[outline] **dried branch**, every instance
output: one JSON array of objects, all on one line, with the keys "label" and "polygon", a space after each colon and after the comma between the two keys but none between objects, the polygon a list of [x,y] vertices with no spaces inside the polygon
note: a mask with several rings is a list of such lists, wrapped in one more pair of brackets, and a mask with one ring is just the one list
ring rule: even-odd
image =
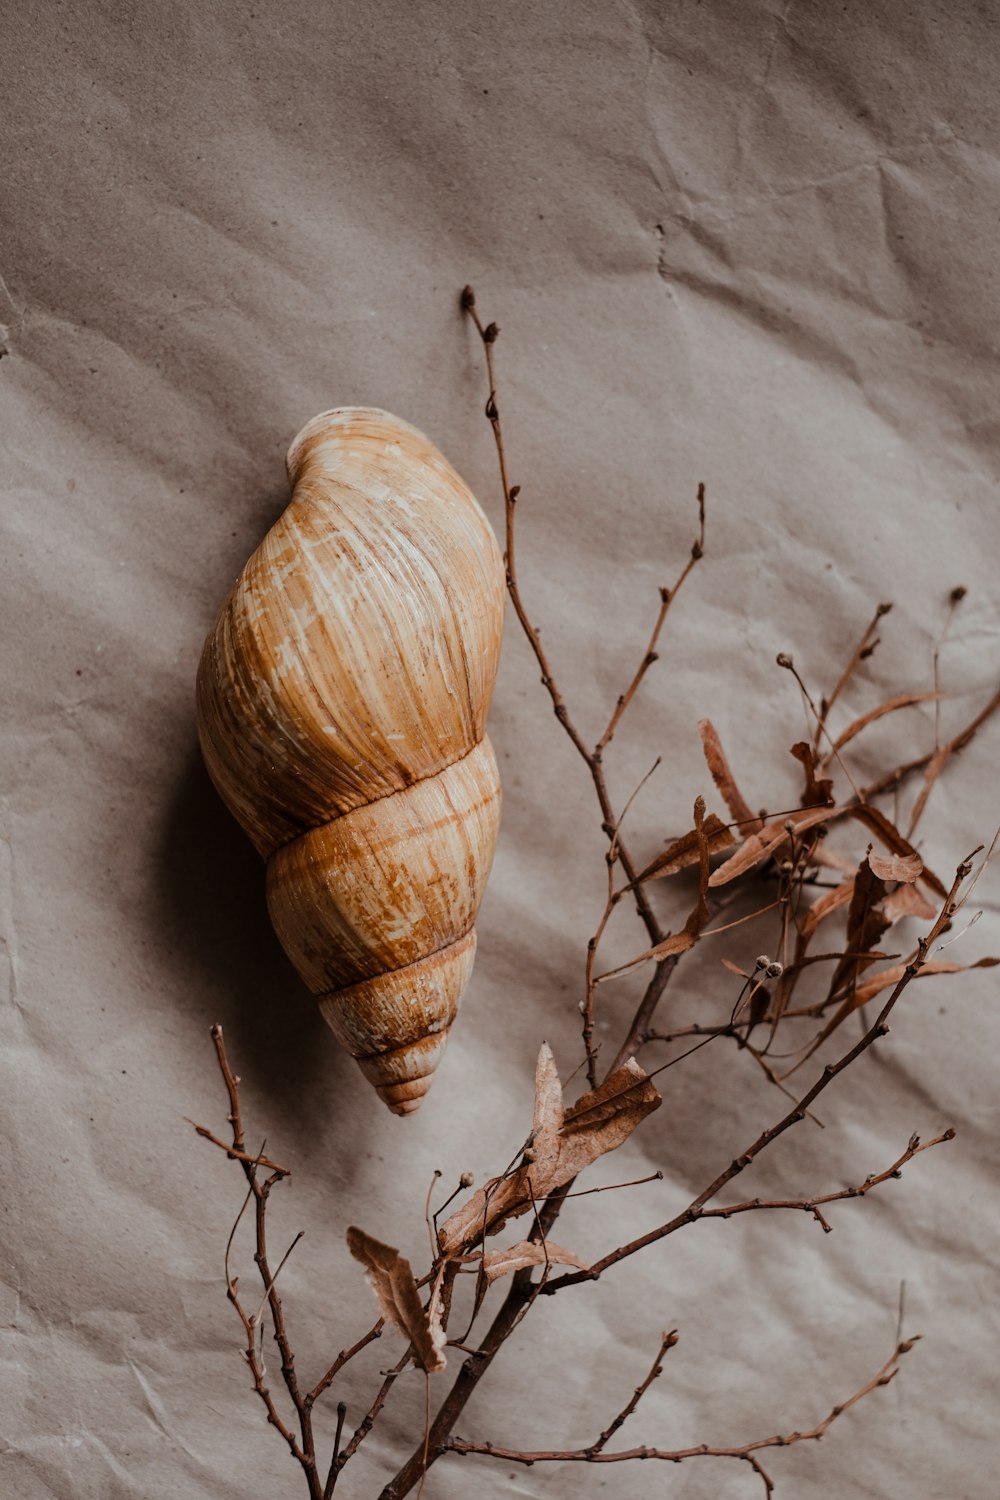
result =
[{"label": "dried branch", "polygon": [[411,1357],[411,1352],[408,1348],[398,1362],[387,1372],[371,1406],[344,1449],[334,1457],[323,1494],[323,1500],[327,1500],[335,1487],[341,1471],[363,1442],[373,1427],[397,1378],[409,1362]]},{"label": "dried branch", "polygon": [[766,1200],[758,1198],[701,1212],[700,1218],[717,1217],[723,1220],[748,1211],[781,1209],[800,1210],[811,1214],[828,1234],[833,1227],[819,1210],[830,1203],[861,1198],[887,1181],[901,1177],[903,1167],[918,1154],[955,1138],[956,1132],[954,1128],[949,1129],[925,1143],[915,1134],[911,1137],[906,1150],[887,1168],[878,1174],[871,1174],[859,1185],[808,1198]]},{"label": "dried branch", "polygon": [[899,998],[927,960],[928,951],[955,913],[959,889],[971,871],[971,856],[957,867],[955,878],[941,912],[927,936],[920,940],[917,954],[895,986],[876,1020],[856,1044],[835,1063],[826,1066],[814,1084],[776,1124],[766,1129],[709,1184],[684,1210],[669,1221],[609,1253],[594,1263],[587,1272],[568,1273],[549,1282],[545,1290],[548,1295],[579,1281],[598,1279],[608,1268],[702,1217],[705,1206],[732,1180],[739,1175],[769,1146],[790,1128],[804,1119],[809,1108],[839,1075],[889,1030],[887,1021]]},{"label": "dried branch", "polygon": [[660,607],[647,650],[629,686],[619,698],[606,728],[593,752],[593,756],[600,757],[612,738],[627,708],[635,695],[648,669],[658,659],[656,647],[671,604],[694,567],[704,554],[705,530],[705,486],[701,482],[698,487],[697,498],[699,517],[699,534],[688,559],[673,588],[662,587],[660,591]]},{"label": "dried branch", "polygon": [[342,1368],[370,1343],[380,1337],[385,1324],[383,1319],[379,1318],[375,1325],[353,1345],[340,1352],[322,1377],[308,1394],[306,1400],[308,1404],[313,1405],[330,1385]]},{"label": "dried branch", "polygon": [[[573,722],[537,630],[527,613],[518,584],[515,543],[515,515],[520,486],[511,484],[505,443],[497,399],[494,347],[500,330],[494,322],[484,326],[480,318],[473,289],[467,286],[462,293],[462,306],[472,320],[482,343],[486,360],[489,391],[485,412],[492,427],[505,503],[505,560],[508,592],[517,617],[541,670],[542,682],[551,699],[556,716],[589,770],[596,790],[604,828],[611,840],[619,827],[613,811],[603,769],[603,751],[648,668],[651,651],[647,650],[639,669],[611,717],[603,738],[591,750]],[[661,609],[651,642],[655,644],[670,606],[697,561],[704,555],[705,500],[704,486],[698,486],[699,532],[688,561],[672,589],[661,592]],[[637,870],[619,836],[618,853],[629,882],[635,886],[634,900],[653,944],[665,937],[640,884],[636,886]]]},{"label": "dried branch", "polygon": [[[266,1221],[267,1202],[273,1185],[289,1173],[261,1155],[255,1157],[246,1153],[239,1097],[239,1079],[230,1068],[221,1025],[215,1024],[210,1031],[229,1100],[229,1119],[234,1136],[229,1148],[204,1127],[194,1126],[197,1133],[223,1149],[241,1163],[255,1207],[256,1262],[265,1296],[259,1312],[249,1315],[241,1299],[238,1280],[227,1270],[231,1237],[226,1252],[227,1294],[244,1327],[248,1342],[243,1352],[253,1378],[254,1388],[267,1409],[268,1421],[278,1429],[304,1471],[311,1500],[322,1500],[323,1491],[318,1474],[312,1422],[312,1401],[300,1390],[292,1348],[286,1330],[282,1305],[275,1283],[278,1271],[272,1272],[267,1252]],[[257,1347],[257,1331],[264,1306],[270,1311],[274,1339],[280,1353],[282,1376],[298,1420],[299,1434],[298,1441],[279,1414],[265,1379],[263,1356]],[[259,1172],[262,1166],[270,1173],[262,1182]]]},{"label": "dried branch", "polygon": [[[267,1250],[266,1217],[270,1193],[275,1184],[290,1174],[263,1154],[263,1147],[255,1156],[246,1150],[239,1094],[240,1080],[229,1064],[221,1025],[213,1025],[211,1034],[229,1102],[229,1121],[234,1135],[230,1146],[207,1129],[191,1122],[195,1131],[241,1164],[249,1188],[226,1243],[225,1260],[227,1295],[242,1323],[247,1340],[242,1355],[250,1370],[254,1389],[266,1408],[268,1422],[278,1430],[305,1474],[310,1500],[328,1500],[341,1469],[357,1449],[382,1407],[393,1381],[387,1379],[369,1413],[345,1449],[339,1448],[346,1407],[338,1405],[338,1424],[333,1456],[325,1485],[320,1482],[311,1409],[344,1366],[363,1348],[380,1336],[383,1326],[382,1318],[352,1346],[340,1353],[314,1387],[304,1393],[300,1387],[281,1301],[276,1286],[277,1278],[302,1234],[298,1234],[272,1272]],[[254,1204],[255,1260],[264,1294],[254,1313],[249,1313],[243,1300],[239,1279],[230,1272],[230,1257],[235,1233],[251,1200]],[[265,1309],[270,1315],[273,1337],[280,1353],[283,1380],[297,1419],[298,1437],[281,1415],[266,1380],[266,1367],[258,1334]],[[402,1369],[409,1357],[409,1350],[395,1372]],[[270,1175],[261,1179],[261,1168]]]},{"label": "dried branch", "polygon": [[[810,1429],[761,1438],[739,1446],[712,1446],[705,1444],[679,1449],[667,1450],[643,1446],[612,1453],[603,1452],[597,1445],[584,1449],[526,1451],[488,1443],[478,1443],[452,1436],[446,1443],[447,1451],[462,1455],[474,1454],[530,1466],[542,1462],[618,1463],[635,1460],[656,1459],[677,1464],[689,1459],[710,1457],[737,1459],[747,1462],[762,1480],[766,1497],[774,1493],[774,1483],[756,1458],[757,1453],[769,1448],[788,1447],[798,1442],[819,1440],[837,1419],[871,1392],[890,1383],[897,1373],[901,1358],[911,1350],[920,1336],[916,1335],[897,1344],[891,1356],[869,1380],[844,1401],[833,1407],[827,1415]],[[383,1492],[383,1500],[388,1500],[387,1492]]]},{"label": "dried branch", "polygon": [[815,735],[813,749],[818,753],[819,747],[826,732],[826,724],[830,711],[853,676],[862,661],[870,657],[879,642],[875,634],[879,622],[893,607],[891,603],[879,603],[873,617],[831,693],[822,700],[820,711],[816,717]]},{"label": "dried branch", "polygon": [[894,791],[922,769],[927,773],[921,795],[923,799],[916,819],[911,813],[910,836],[922,811],[934,782],[948,760],[966,747],[980,729],[1000,708],[1000,687],[984,707],[961,731],[945,744],[898,766],[859,792],[860,801],[869,803],[877,796]]},{"label": "dried branch", "polygon": [[[504,498],[507,587],[556,716],[589,772],[608,845],[606,902],[586,955],[582,1031],[589,1090],[567,1109],[554,1059],[546,1047],[539,1057],[533,1130],[509,1164],[436,1226],[453,1196],[428,1221],[432,1264],[419,1281],[396,1250],[357,1230],[350,1231],[352,1249],[371,1274],[384,1310],[412,1342],[378,1387],[363,1419],[342,1446],[347,1407],[338,1403],[335,1443],[324,1483],[319,1482],[311,1410],[349,1361],[383,1333],[383,1320],[338,1354],[310,1391],[301,1391],[275,1283],[290,1250],[271,1274],[265,1236],[268,1195],[287,1170],[246,1148],[238,1091],[218,1026],[212,1035],[228,1096],[232,1144],[196,1124],[195,1131],[240,1164],[249,1188],[226,1247],[226,1285],[247,1337],[244,1357],[269,1418],[306,1474],[310,1500],[330,1500],[341,1473],[374,1426],[399,1375],[413,1362],[425,1369],[427,1416],[421,1442],[382,1491],[381,1500],[403,1500],[442,1455],[473,1453],[526,1464],[545,1461],[618,1462],[649,1457],[676,1463],[695,1457],[736,1458],[754,1470],[770,1496],[774,1486],[758,1455],[766,1448],[819,1438],[839,1415],[879,1385],[887,1384],[914,1340],[902,1341],[876,1375],[812,1429],[735,1446],[605,1451],[612,1436],[637,1409],[678,1336],[665,1333],[651,1371],[588,1449],[532,1452],[459,1439],[454,1427],[492,1361],[540,1297],[588,1280],[694,1221],[761,1210],[809,1212],[827,1233],[832,1227],[823,1210],[832,1203],[863,1197],[899,1175],[915,1156],[954,1137],[953,1129],[922,1143],[916,1134],[892,1165],[853,1186],[813,1195],[710,1205],[765,1149],[803,1119],[831,1082],[890,1030],[886,1020],[913,978],[965,968],[933,958],[934,947],[968,896],[959,895],[972,863],[964,860],[947,891],[909,841],[941,769],[1000,706],[1000,691],[958,735],[862,789],[853,784],[840,752],[869,725],[907,706],[940,699],[937,652],[933,693],[897,693],[853,716],[836,738],[828,728],[830,712],[877,642],[876,627],[890,606],[880,605],[830,694],[817,705],[788,655],[778,661],[794,673],[814,719],[814,736],[791,747],[804,777],[798,805],[781,814],[754,813],[734,780],[716,731],[707,719],[700,728],[707,767],[733,821],[727,826],[696,801],[693,830],[641,868],[623,838],[622,826],[636,793],[615,813],[603,758],[656,658],[671,604],[704,553],[705,490],[698,486],[698,535],[672,589],[664,589],[645,652],[592,747],[576,724],[520,591],[515,544],[519,486],[512,484],[497,397],[495,349],[499,328],[481,322],[471,287],[461,298],[484,348],[489,391],[486,407],[496,449]],[[662,1066],[672,1067],[716,1037],[729,1037],[789,1099],[792,1107],[717,1174],[681,1214],[587,1266],[550,1237],[565,1200],[611,1189],[573,1189],[577,1175],[604,1153],[617,1148],[659,1102],[658,1092],[633,1059],[643,1045],[693,1038],[696,1044]],[[727,1021],[711,1026],[704,1018],[664,1031],[653,1030],[658,1004],[680,958],[704,938],[730,932],[750,922],[763,923],[762,956],[721,960],[743,982]],[[801,1021],[840,1007],[813,1045],[819,1045],[845,1016],[891,989],[875,1022],[796,1099],[772,1065],[777,1058],[802,1057]],[[655,965],[601,1083],[594,1039],[596,986],[644,961]],[[649,939],[633,962],[597,974],[597,953],[612,916],[627,896]],[[251,1202],[263,1299],[257,1312],[249,1314],[229,1261],[236,1230]],[[697,865],[697,902],[671,931],[656,914],[646,886]],[[295,1421],[285,1420],[268,1386],[258,1327],[268,1313]],[[872,802],[922,770],[924,777],[905,836]],[[903,964],[877,946],[891,925],[913,915],[933,923]],[[890,851],[850,861],[823,842],[828,831],[854,823]],[[446,1338],[453,1286],[461,1273],[476,1276],[474,1307],[463,1338]],[[444,1345],[467,1356],[433,1416],[429,1373],[444,1366]],[[504,1276],[509,1284],[484,1338],[467,1344],[491,1285]],[[824,999],[792,1005],[798,984],[827,962],[835,964]],[[484,1242],[510,1219],[531,1212],[529,1236],[500,1250],[486,1250]],[[706,925],[730,900],[767,886],[749,913],[713,927]],[[833,795],[838,766],[854,795]],[[776,1049],[778,1030],[798,1040],[791,1051]],[[936,919],[922,891],[943,898]],[[846,907],[846,935],[829,939]],[[836,872],[833,886],[817,878],[824,868]],[[810,947],[822,926],[824,953]],[[759,1026],[767,1042],[750,1045]],[[473,1186],[464,1172],[457,1192]]]},{"label": "dried branch", "polygon": [[664,1333],[661,1338],[660,1348],[647,1376],[634,1391],[632,1397],[601,1434],[591,1447],[591,1451],[595,1454],[602,1452],[613,1435],[636,1410],[641,1400],[653,1382],[661,1374],[666,1353],[678,1343],[679,1333],[676,1329]]}]

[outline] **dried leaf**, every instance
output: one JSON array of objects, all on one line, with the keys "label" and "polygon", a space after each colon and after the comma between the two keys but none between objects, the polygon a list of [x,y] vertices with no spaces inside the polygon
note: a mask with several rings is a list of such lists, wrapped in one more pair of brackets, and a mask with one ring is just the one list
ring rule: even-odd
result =
[{"label": "dried leaf", "polygon": [[489,1181],[439,1227],[439,1243],[443,1254],[450,1257],[461,1253],[486,1235],[500,1232],[507,1220],[527,1212],[601,1156],[621,1145],[646,1115],[659,1106],[662,1097],[633,1058],[610,1075],[598,1089],[587,1092],[562,1118],[561,1127],[555,1128],[556,1111],[553,1105],[553,1064],[546,1043],[540,1053],[536,1076],[535,1120],[540,1123],[520,1165],[509,1175]]},{"label": "dried leaf", "polygon": [[827,868],[852,877],[856,866],[854,861],[828,848],[822,842],[817,842],[810,852],[810,862],[821,868]]},{"label": "dried leaf", "polygon": [[818,761],[812,748],[806,741],[800,741],[791,747],[791,754],[802,764],[805,774],[805,785],[802,800],[804,806],[808,807],[833,805],[833,780],[817,778]]},{"label": "dried leaf", "polygon": [[[863,984],[858,986],[851,998],[853,1002],[852,1009],[856,1009],[887,989],[895,986],[904,977],[906,964],[899,964],[872,977]],[[938,974],[951,974],[1000,965],[1000,957],[988,956],[967,965],[938,960],[929,960],[918,970],[915,979]]]},{"label": "dried leaf", "polygon": [[381,1316],[411,1340],[416,1363],[428,1373],[445,1369],[444,1335],[438,1318],[432,1332],[430,1314],[424,1310],[409,1262],[396,1249],[378,1241],[356,1226],[347,1229],[347,1245],[353,1257],[365,1266],[369,1281],[377,1297]]},{"label": "dried leaf", "polygon": [[827,1002],[831,1000],[846,986],[852,986],[861,972],[877,959],[877,944],[890,923],[880,905],[886,894],[885,887],[866,859],[861,862],[855,875],[847,921],[846,952],[836,967],[831,979]]},{"label": "dried leaf", "polygon": [[882,906],[891,924],[907,916],[915,916],[925,920],[931,920],[936,914],[936,909],[913,884],[900,884],[886,899]]},{"label": "dried leaf", "polygon": [[562,1088],[553,1054],[548,1042],[543,1040],[536,1063],[535,1084],[535,1101],[530,1152],[535,1160],[558,1153],[558,1134],[563,1124],[564,1114]]},{"label": "dried leaf", "polygon": [[660,943],[638,955],[623,966],[598,976],[596,983],[627,971],[646,961],[660,961],[683,954],[693,947],[698,935],[689,931],[690,915],[684,928],[669,936]]},{"label": "dried leaf", "polygon": [[704,799],[698,796],[694,808],[694,836],[697,841],[700,864],[698,901],[688,917],[683,928],[653,947],[643,952],[627,963],[598,976],[596,983],[627,971],[646,961],[660,961],[680,955],[694,946],[710,914],[707,899],[710,870],[709,858],[710,852],[708,839],[705,832]]},{"label": "dried leaf", "polygon": [[433,1285],[431,1296],[427,1308],[427,1324],[432,1347],[441,1353],[442,1363],[444,1360],[443,1350],[446,1344],[446,1334],[445,1329],[451,1306],[454,1284],[460,1269],[460,1263],[453,1261],[445,1261],[439,1270]]},{"label": "dried leaf", "polygon": [[638,1063],[630,1058],[622,1067],[616,1070],[596,1089],[587,1092],[567,1111],[561,1135],[558,1168],[560,1182],[552,1184],[548,1192],[574,1177],[601,1156],[622,1145],[647,1115],[660,1106],[661,1096]]},{"label": "dried leaf", "polygon": [[584,1270],[588,1266],[572,1252],[557,1245],[550,1240],[538,1243],[525,1240],[505,1249],[487,1252],[483,1256],[482,1263],[483,1273],[488,1284],[507,1274],[535,1265],[556,1264],[570,1265]]},{"label": "dried leaf", "polygon": [[[668,877],[698,862],[701,856],[698,832],[696,828],[675,841],[648,866],[637,878],[637,883]],[[733,845],[735,841],[733,833],[715,814],[709,814],[704,820],[703,833],[708,845],[709,854],[714,855]]]},{"label": "dried leaf", "polygon": [[830,755],[838,751],[871,723],[897,710],[931,700],[940,699],[943,695],[938,692],[929,691],[925,692],[900,694],[885,701],[853,721],[840,735],[833,744]]},{"label": "dried leaf", "polygon": [[714,888],[728,883],[773,855],[788,838],[787,825],[791,823],[796,834],[803,832],[844,814],[848,809],[823,808],[789,814],[785,819],[767,824],[757,832],[750,835],[733,855],[711,875],[708,884]]},{"label": "dried leaf", "polygon": [[916,852],[908,855],[899,855],[891,854],[887,857],[878,855],[873,851],[869,851],[868,864],[875,875],[882,881],[894,881],[913,884],[923,871],[923,861]]},{"label": "dried leaf", "polygon": [[808,941],[825,918],[851,900],[854,888],[853,866],[851,877],[837,886],[833,890],[827,891],[810,906],[801,922],[801,936]]},{"label": "dried leaf", "polygon": [[911,813],[908,835],[912,837],[937,778],[950,758],[954,748],[953,744],[946,744],[937,750],[926,766],[923,783]]},{"label": "dried leaf", "polygon": [[760,827],[761,819],[753,814],[736,785],[721,745],[718,734],[710,720],[704,719],[699,725],[705,759],[716,786],[723,798],[739,833],[745,834]]},{"label": "dried leaf", "polygon": [[[850,816],[864,825],[894,853],[908,856],[916,853],[912,845],[883,813],[869,804],[852,804],[847,810]],[[946,888],[940,880],[931,870],[924,866],[919,877],[922,881],[943,898],[947,893]]]},{"label": "dried leaf", "polygon": [[[826,1027],[819,1034],[795,1067],[801,1066],[849,1015],[887,989],[895,987],[904,977],[907,965],[898,964],[873,976],[866,982],[857,986],[845,999]],[[971,969],[995,966],[1000,963],[1000,958],[988,957],[968,965],[930,960],[917,971],[916,978],[939,974],[964,972]]]}]

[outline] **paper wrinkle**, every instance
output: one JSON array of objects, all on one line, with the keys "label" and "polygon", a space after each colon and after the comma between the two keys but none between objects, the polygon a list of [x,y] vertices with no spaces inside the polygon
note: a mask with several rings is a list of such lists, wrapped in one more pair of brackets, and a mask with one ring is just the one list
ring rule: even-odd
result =
[{"label": "paper wrinkle", "polygon": [[190,1448],[184,1439],[183,1431],[177,1431],[171,1423],[167,1412],[154,1387],[134,1359],[128,1357],[126,1361],[142,1393],[149,1419],[154,1428],[163,1434],[170,1442],[175,1444],[201,1468],[203,1462],[201,1457]]}]

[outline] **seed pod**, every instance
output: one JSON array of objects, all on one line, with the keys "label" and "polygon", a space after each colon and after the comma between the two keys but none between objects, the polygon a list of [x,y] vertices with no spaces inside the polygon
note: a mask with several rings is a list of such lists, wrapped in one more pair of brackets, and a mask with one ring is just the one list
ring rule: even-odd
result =
[{"label": "seed pod", "polygon": [[267,862],[267,900],[275,931],[333,1030],[394,1113],[415,1111],[437,1065],[472,966],[476,916],[492,860],[500,809],[500,783],[485,724],[498,664],[504,605],[504,570],[496,539],[474,497],[441,454],[411,425],[374,408],[343,408],[316,416],[295,438],[286,457],[292,499],[238,577],[203,650],[198,679],[198,721],[203,757],[217,790]]}]

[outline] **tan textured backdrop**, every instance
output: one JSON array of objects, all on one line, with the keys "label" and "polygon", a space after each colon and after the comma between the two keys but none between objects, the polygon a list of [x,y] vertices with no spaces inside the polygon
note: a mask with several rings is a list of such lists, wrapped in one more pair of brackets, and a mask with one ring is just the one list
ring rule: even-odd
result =
[{"label": "tan textured backdrop", "polygon": [[[216,800],[196,754],[191,694],[199,646],[233,575],[284,503],[283,450],[304,419],[333,403],[381,404],[428,431],[500,519],[478,352],[456,304],[466,280],[503,327],[500,355],[514,475],[522,484],[522,584],[583,724],[594,733],[645,642],[657,595],[691,540],[696,481],[710,488],[710,546],[609,767],[619,803],[660,752],[665,762],[634,816],[648,851],[682,827],[705,780],[694,725],[714,717],[752,801],[784,806],[786,745],[801,731],[798,697],[773,655],[789,648],[815,684],[829,683],[876,599],[895,599],[883,646],[855,693],[925,686],[949,588],[971,589],[943,655],[946,723],[961,723],[993,689],[999,656],[996,227],[1000,204],[996,15],[990,4],[582,3],[100,4],[6,6],[3,135],[3,759],[0,903],[5,941],[0,1489],[18,1500],[213,1500],[305,1494],[299,1474],[252,1396],[220,1280],[222,1250],[242,1180],[181,1118],[225,1124],[207,1026],[224,1021],[253,1128],[296,1173],[274,1218],[277,1237],[308,1231],[282,1277],[302,1368],[310,1372],[372,1321],[368,1293],[341,1237],[351,1221],[424,1259],[423,1197],[431,1172],[495,1171],[528,1128],[533,1057],[547,1035],[566,1074],[575,1066],[583,948],[602,904],[602,840],[585,774],[548,711],[525,648],[511,629],[491,725],[505,780],[505,819],[475,977],[434,1091],[412,1120],[390,1118],[337,1049],[269,933],[257,858]],[[910,1136],[957,1124],[960,1136],[867,1203],[840,1208],[829,1237],[803,1215],[700,1225],[598,1284],[550,1299],[483,1385],[459,1430],[503,1443],[578,1445],[599,1431],[649,1365],[660,1326],[682,1330],[667,1371],[622,1436],[634,1443],[734,1442],[812,1422],[875,1370],[893,1343],[899,1282],[907,1282],[907,1329],[927,1336],[898,1379],[814,1444],[774,1456],[779,1497],[988,1497],[995,1488],[997,982],[988,972],[913,989],[878,1055],[865,1058],[823,1110],[827,1131],[799,1132],[757,1168],[753,1191],[842,1186],[886,1165]],[[600,1180],[663,1166],[664,1184],[577,1203],[558,1236],[586,1256],[664,1219],[776,1114],[775,1098],[738,1059],[703,1055],[665,1077],[665,1105]],[[479,1495],[741,1498],[760,1486],[740,1464],[511,1470],[471,1458],[434,1469],[427,1500]],[[950,774],[923,829],[927,852],[945,872],[997,822],[995,725]],[[420,1434],[422,1388],[409,1383],[337,1488],[344,1500],[375,1495]],[[387,1340],[349,1370],[343,1391],[356,1421],[390,1352]],[[977,893],[987,913],[957,954],[1000,952],[995,875]],[[928,743],[934,715],[916,712],[895,725],[902,754]]]}]

